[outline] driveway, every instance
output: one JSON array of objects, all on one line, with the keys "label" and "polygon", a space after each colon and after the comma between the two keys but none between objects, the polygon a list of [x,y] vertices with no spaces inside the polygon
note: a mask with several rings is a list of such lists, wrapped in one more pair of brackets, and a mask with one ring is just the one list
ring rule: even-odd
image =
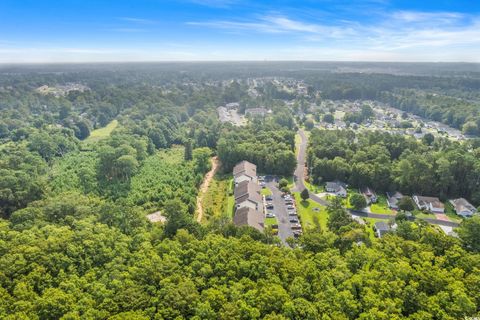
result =
[{"label": "driveway", "polygon": [[291,229],[291,225],[289,221],[288,214],[286,208],[284,199],[282,197],[282,192],[277,188],[277,184],[273,177],[266,177],[265,181],[267,186],[272,192],[273,203],[274,207],[273,211],[276,216],[278,224],[278,237],[281,239],[282,243],[286,244],[286,238],[293,237],[293,233]]}]

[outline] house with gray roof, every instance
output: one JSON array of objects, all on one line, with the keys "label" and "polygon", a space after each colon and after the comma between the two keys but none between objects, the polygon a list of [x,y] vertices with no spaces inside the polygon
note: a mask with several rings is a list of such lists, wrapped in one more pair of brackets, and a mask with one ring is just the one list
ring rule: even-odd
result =
[{"label": "house with gray roof", "polygon": [[257,169],[256,165],[244,160],[237,164],[233,169],[233,171],[234,181],[236,185],[241,182],[244,181],[251,181],[255,183],[257,183]]},{"label": "house with gray roof", "polygon": [[463,198],[459,198],[457,199],[449,200],[449,201],[453,206],[457,214],[458,215],[464,217],[471,217],[475,214],[477,213],[477,209],[470,203],[465,199]]},{"label": "house with gray roof", "polygon": [[382,221],[376,221],[374,225],[374,230],[377,237],[380,238],[385,234],[390,231],[390,228],[388,224]]},{"label": "house with gray roof", "polygon": [[390,209],[398,209],[398,203],[404,196],[403,194],[397,191],[398,192],[388,192],[386,193],[387,197],[387,203]]}]

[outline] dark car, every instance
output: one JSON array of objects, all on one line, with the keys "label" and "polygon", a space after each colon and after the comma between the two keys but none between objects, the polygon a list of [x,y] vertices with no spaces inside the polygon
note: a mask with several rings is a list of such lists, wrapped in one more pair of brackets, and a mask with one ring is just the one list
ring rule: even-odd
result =
[{"label": "dark car", "polygon": [[297,218],[291,217],[289,220],[290,223],[298,223],[299,221]]},{"label": "dark car", "polygon": [[268,197],[267,195],[265,199],[267,200],[265,201],[272,201],[273,199],[274,198],[270,195]]}]

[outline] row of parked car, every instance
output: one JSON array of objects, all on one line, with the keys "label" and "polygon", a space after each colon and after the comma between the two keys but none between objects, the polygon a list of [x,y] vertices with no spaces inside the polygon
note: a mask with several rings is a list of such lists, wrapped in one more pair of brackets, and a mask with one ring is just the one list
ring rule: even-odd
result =
[{"label": "row of parked car", "polygon": [[287,211],[287,212],[291,226],[290,226],[293,232],[294,237],[297,238],[302,234],[302,229],[298,216],[296,208],[295,199],[289,194],[287,193],[283,195],[282,196],[284,200]]}]

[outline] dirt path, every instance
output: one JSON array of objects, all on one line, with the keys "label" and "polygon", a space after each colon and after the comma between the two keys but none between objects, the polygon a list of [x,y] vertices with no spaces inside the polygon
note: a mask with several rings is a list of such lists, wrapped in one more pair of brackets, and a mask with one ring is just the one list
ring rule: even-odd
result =
[{"label": "dirt path", "polygon": [[208,189],[211,182],[219,167],[219,161],[217,156],[211,158],[211,162],[212,166],[211,170],[205,175],[204,180],[201,185],[199,191],[197,198],[196,204],[197,212],[197,216],[196,220],[200,223],[202,221],[203,215],[204,213],[202,204],[203,198]]}]

